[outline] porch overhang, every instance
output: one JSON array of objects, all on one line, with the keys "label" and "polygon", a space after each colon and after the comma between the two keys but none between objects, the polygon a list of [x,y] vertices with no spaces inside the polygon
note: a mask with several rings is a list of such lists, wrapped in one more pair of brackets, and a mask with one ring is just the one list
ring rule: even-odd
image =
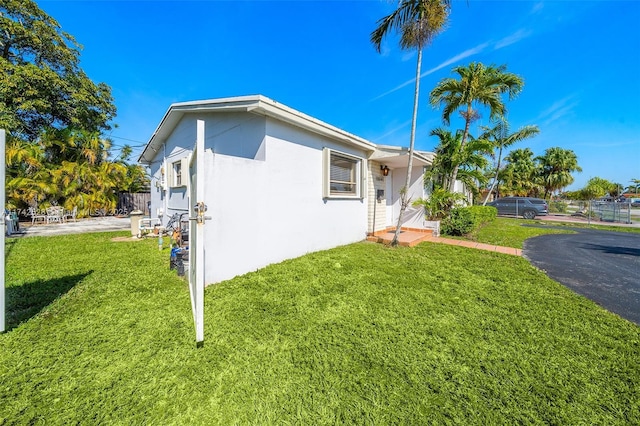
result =
[{"label": "porch overhang", "polygon": [[[387,166],[391,169],[406,168],[408,163],[409,152],[407,148],[391,146],[378,146],[373,154],[368,159]],[[434,153],[423,151],[414,151],[413,164],[415,166],[430,166],[433,161]]]}]

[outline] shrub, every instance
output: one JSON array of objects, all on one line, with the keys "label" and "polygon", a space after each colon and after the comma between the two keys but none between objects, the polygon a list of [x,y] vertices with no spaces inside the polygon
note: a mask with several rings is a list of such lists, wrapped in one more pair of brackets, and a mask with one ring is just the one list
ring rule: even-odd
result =
[{"label": "shrub", "polygon": [[491,222],[495,220],[497,216],[497,208],[490,206],[472,206],[468,208],[476,218],[479,225],[486,223]]},{"label": "shrub", "polygon": [[568,210],[568,205],[566,202],[560,201],[553,201],[549,203],[549,212],[552,213],[566,213]]},{"label": "shrub", "polygon": [[457,208],[450,211],[450,215],[441,222],[441,233],[445,235],[453,235],[458,236],[465,235],[474,230],[476,226],[473,214],[471,212],[468,208]]},{"label": "shrub", "polygon": [[424,209],[426,218],[429,220],[440,220],[446,217],[455,204],[465,200],[464,194],[454,193],[442,188],[435,188],[427,199],[423,199],[421,198],[413,202],[414,207],[422,206]]},{"label": "shrub", "polygon": [[493,221],[497,215],[497,208],[489,206],[470,206],[472,207],[455,208],[450,211],[450,215],[441,222],[441,233],[445,235],[460,236],[469,234],[477,230],[482,224]]}]

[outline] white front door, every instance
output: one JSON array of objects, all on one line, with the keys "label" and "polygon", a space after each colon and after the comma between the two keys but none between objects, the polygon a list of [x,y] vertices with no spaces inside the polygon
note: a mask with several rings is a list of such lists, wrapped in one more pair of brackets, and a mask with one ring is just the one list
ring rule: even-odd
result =
[{"label": "white front door", "polygon": [[202,346],[204,341],[204,289],[204,230],[206,205],[204,203],[204,193],[205,167],[204,156],[205,124],[204,120],[198,120],[196,143],[191,158],[189,169],[190,183],[189,194],[189,217],[190,221],[189,240],[189,283],[191,302],[195,326],[196,338],[196,346]]},{"label": "white front door", "polygon": [[386,183],[385,193],[386,205],[386,227],[395,226],[396,222],[393,205],[394,201],[393,184],[393,170],[390,170],[388,176],[385,177]]}]

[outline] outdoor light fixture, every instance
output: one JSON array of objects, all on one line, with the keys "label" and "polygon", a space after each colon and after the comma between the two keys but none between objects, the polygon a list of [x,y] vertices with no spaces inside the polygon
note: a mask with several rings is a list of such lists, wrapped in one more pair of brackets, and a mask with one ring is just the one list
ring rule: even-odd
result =
[{"label": "outdoor light fixture", "polygon": [[385,165],[381,165],[380,167],[382,171],[383,176],[388,176],[389,172],[390,169]]}]

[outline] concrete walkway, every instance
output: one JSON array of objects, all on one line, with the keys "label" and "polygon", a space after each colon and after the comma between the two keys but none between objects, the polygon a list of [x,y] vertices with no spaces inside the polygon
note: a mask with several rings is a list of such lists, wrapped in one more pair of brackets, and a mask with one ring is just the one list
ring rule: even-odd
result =
[{"label": "concrete walkway", "polygon": [[73,234],[92,232],[102,232],[130,230],[130,219],[126,217],[104,216],[106,217],[79,219],[75,222],[56,223],[46,224],[37,224],[33,225],[30,223],[20,222],[20,232],[7,237],[9,238],[16,237],[47,236]]},{"label": "concrete walkway", "polygon": [[[506,247],[487,244],[464,240],[440,237],[434,237],[431,231],[428,232],[411,230],[402,230],[398,239],[398,245],[402,246],[413,247],[423,242],[428,242],[453,245],[500,253],[517,256],[522,256],[522,251],[516,248]],[[373,242],[390,245],[395,231],[391,230],[384,232],[376,233],[376,236],[369,236],[367,240]]]},{"label": "concrete walkway", "polygon": [[522,250],[516,248],[493,245],[487,244],[464,240],[460,240],[448,238],[430,236],[424,239],[423,241],[453,245],[469,248],[479,249],[480,250],[491,251],[511,255],[518,256],[522,256]]}]

